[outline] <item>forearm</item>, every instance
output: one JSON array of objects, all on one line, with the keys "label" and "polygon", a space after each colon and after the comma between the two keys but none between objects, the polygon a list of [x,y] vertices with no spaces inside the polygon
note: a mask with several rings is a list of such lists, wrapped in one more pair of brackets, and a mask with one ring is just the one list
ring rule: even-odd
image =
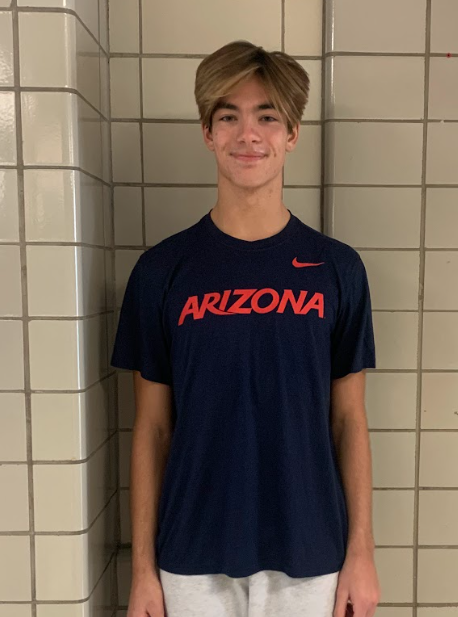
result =
[{"label": "forearm", "polygon": [[137,423],[134,427],[133,434],[130,479],[130,503],[132,538],[132,572],[134,577],[146,573],[158,575],[155,552],[155,545],[158,523],[158,508],[164,473],[170,449],[171,435],[158,434],[145,423]]},{"label": "forearm", "polygon": [[333,433],[346,500],[349,523],[349,528],[347,552],[373,551],[374,545],[372,526],[372,478],[370,445],[367,424],[364,417],[344,419],[333,425]]}]

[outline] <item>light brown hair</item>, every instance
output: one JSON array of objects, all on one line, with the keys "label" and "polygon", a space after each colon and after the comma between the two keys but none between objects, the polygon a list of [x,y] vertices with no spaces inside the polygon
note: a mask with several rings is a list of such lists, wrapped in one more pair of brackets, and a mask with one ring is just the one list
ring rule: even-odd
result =
[{"label": "light brown hair", "polygon": [[199,112],[201,122],[211,129],[213,114],[218,104],[228,96],[231,90],[246,80],[256,76],[260,80],[268,95],[269,101],[284,119],[289,133],[301,120],[309,96],[309,75],[301,65],[289,55],[280,51],[268,51],[245,40],[237,40],[225,45],[203,59],[196,72],[194,93]]}]

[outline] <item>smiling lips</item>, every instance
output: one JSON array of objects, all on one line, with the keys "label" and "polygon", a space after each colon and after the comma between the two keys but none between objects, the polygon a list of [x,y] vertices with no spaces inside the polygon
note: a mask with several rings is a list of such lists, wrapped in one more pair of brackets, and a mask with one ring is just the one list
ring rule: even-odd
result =
[{"label": "smiling lips", "polygon": [[266,155],[262,154],[235,154],[232,156],[239,160],[252,162],[250,161],[256,161],[262,159]]}]

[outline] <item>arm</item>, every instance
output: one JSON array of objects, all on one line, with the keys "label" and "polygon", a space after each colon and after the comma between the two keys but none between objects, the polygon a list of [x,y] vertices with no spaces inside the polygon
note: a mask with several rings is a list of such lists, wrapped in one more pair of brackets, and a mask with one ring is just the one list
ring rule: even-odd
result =
[{"label": "arm", "polygon": [[372,475],[370,446],[365,407],[365,370],[332,381],[331,392],[331,426],[344,488],[349,522],[348,544],[345,561],[339,576],[334,617],[344,617],[348,601],[352,604],[354,617],[372,617],[380,598],[380,590],[374,560],[374,543],[372,527]]}]

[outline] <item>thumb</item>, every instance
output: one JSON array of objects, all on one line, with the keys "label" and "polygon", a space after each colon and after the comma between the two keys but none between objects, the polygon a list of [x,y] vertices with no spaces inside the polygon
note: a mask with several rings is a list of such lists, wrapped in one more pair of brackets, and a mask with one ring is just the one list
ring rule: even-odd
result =
[{"label": "thumb", "polygon": [[343,590],[337,590],[335,604],[333,613],[333,617],[345,617],[346,615],[347,604],[349,596],[347,592]]}]

